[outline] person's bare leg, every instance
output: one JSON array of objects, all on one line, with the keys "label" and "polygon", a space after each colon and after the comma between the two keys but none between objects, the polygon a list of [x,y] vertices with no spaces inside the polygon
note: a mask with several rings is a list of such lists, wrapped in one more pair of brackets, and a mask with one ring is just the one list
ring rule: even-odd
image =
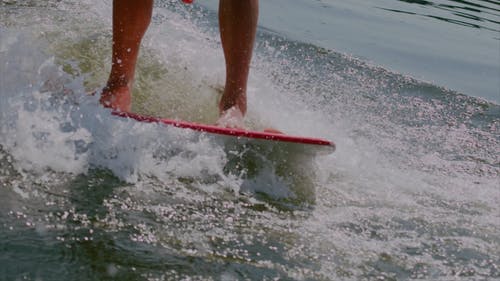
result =
[{"label": "person's bare leg", "polygon": [[219,104],[219,110],[221,117],[217,123],[222,126],[237,127],[242,127],[243,119],[247,109],[247,101],[246,97],[248,76],[249,72],[256,32],[258,17],[258,0],[220,0],[219,5],[219,23],[222,43],[226,64],[226,79],[224,92]]},{"label": "person's bare leg", "polygon": [[106,85],[101,95],[100,102],[103,106],[122,111],[130,111],[131,107],[131,94],[135,72],[135,68],[141,41],[150,23],[152,12],[153,0],[113,0],[113,36],[112,59],[112,69]]}]

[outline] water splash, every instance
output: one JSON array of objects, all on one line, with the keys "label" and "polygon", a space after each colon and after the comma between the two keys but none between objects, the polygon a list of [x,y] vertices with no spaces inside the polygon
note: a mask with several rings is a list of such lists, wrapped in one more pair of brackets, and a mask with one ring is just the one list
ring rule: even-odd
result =
[{"label": "water splash", "polygon": [[[324,280],[333,279],[444,279],[497,278],[499,254],[498,196],[498,106],[379,68],[342,54],[289,40],[268,32],[261,32],[250,84],[250,123],[267,123],[290,132],[303,132],[334,139],[340,147],[335,154],[313,160],[315,175],[305,184],[314,187],[316,203],[309,209],[290,208],[258,194],[246,194],[244,188],[273,195],[289,196],[277,180],[289,177],[247,179],[253,170],[225,169],[231,158],[221,143],[206,136],[153,124],[141,124],[111,116],[108,111],[98,106],[97,97],[85,94],[99,86],[107,72],[105,46],[109,46],[108,3],[88,1],[76,4],[75,12],[85,12],[94,23],[74,21],[76,32],[65,33],[47,17],[27,17],[40,24],[33,30],[12,28],[0,30],[0,99],[0,156],[1,224],[5,226],[0,235],[12,259],[0,258],[0,263],[9,268],[22,268],[26,278],[56,279],[86,276],[90,281],[111,278],[157,280],[173,278],[223,279],[238,276],[250,279],[278,278]],[[196,27],[196,21],[216,20],[204,9],[185,11],[190,17],[179,16],[167,7],[158,16],[146,41],[145,56],[138,74],[145,77],[138,94],[167,85],[179,94],[193,89],[208,100],[215,100],[223,71],[222,54],[218,52],[217,35]],[[312,167],[292,166],[295,177],[310,172]],[[69,12],[68,3],[54,5],[54,10]],[[22,277],[21,271],[5,271],[5,276]],[[192,118],[211,118],[204,114],[193,113]],[[270,167],[266,176],[279,174]],[[49,30],[53,37],[37,36]],[[191,82],[186,77],[200,78]]]}]

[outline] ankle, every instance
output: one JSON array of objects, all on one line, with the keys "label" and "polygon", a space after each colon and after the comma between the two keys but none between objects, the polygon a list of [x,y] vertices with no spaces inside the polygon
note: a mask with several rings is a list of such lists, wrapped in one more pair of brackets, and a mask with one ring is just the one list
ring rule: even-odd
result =
[{"label": "ankle", "polygon": [[221,115],[225,112],[232,110],[236,110],[242,113],[242,115],[245,115],[246,113],[247,108],[246,103],[246,93],[242,93],[232,94],[228,94],[224,93],[219,103],[219,111]]},{"label": "ankle", "polygon": [[110,88],[110,89],[126,87],[131,88],[131,87],[133,83],[133,78],[127,77],[130,75],[120,74],[122,75],[114,74],[112,70],[112,72],[106,84],[106,88]]}]

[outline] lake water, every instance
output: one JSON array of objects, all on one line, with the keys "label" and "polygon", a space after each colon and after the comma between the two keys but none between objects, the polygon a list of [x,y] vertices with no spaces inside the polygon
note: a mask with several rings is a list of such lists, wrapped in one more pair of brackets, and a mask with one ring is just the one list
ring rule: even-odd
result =
[{"label": "lake water", "polygon": [[[142,124],[116,117],[98,105],[98,97],[86,94],[102,87],[109,71],[111,39],[111,1],[30,1],[2,0],[0,10],[0,280],[500,280],[500,203],[499,4],[494,1],[307,1],[261,0],[260,25],[249,85],[248,127],[257,128],[271,126],[286,132],[327,138],[337,142],[336,153],[314,157],[271,144],[241,145],[199,133],[153,124]],[[188,7],[177,1],[156,1],[153,21],[144,41],[138,69],[133,111],[210,123],[217,117],[216,105],[224,80],[224,63],[217,31],[216,0],[199,1]]]},{"label": "lake water", "polygon": [[[469,95],[483,98],[498,103],[500,99],[500,4],[494,1],[460,1],[452,0],[430,1],[413,1],[393,0],[371,1],[362,0],[346,1],[334,0],[312,1],[303,0],[295,1],[270,0],[261,2],[261,25],[266,28],[292,39],[309,42],[316,45],[360,58],[375,65],[425,81]],[[199,1],[213,10],[217,8],[218,0]]]}]

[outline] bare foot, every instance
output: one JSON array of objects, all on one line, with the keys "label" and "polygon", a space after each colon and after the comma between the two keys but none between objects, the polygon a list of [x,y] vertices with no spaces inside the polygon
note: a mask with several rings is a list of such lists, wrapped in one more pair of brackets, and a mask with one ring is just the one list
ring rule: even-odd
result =
[{"label": "bare foot", "polygon": [[124,86],[120,87],[114,88],[105,87],[102,91],[100,99],[100,102],[104,107],[113,109],[118,111],[129,112],[131,109],[131,96],[129,88],[130,87]]},{"label": "bare foot", "polygon": [[243,114],[239,108],[235,106],[233,106],[227,110],[223,111],[220,116],[216,123],[217,126],[229,128],[244,129],[244,118]]}]

